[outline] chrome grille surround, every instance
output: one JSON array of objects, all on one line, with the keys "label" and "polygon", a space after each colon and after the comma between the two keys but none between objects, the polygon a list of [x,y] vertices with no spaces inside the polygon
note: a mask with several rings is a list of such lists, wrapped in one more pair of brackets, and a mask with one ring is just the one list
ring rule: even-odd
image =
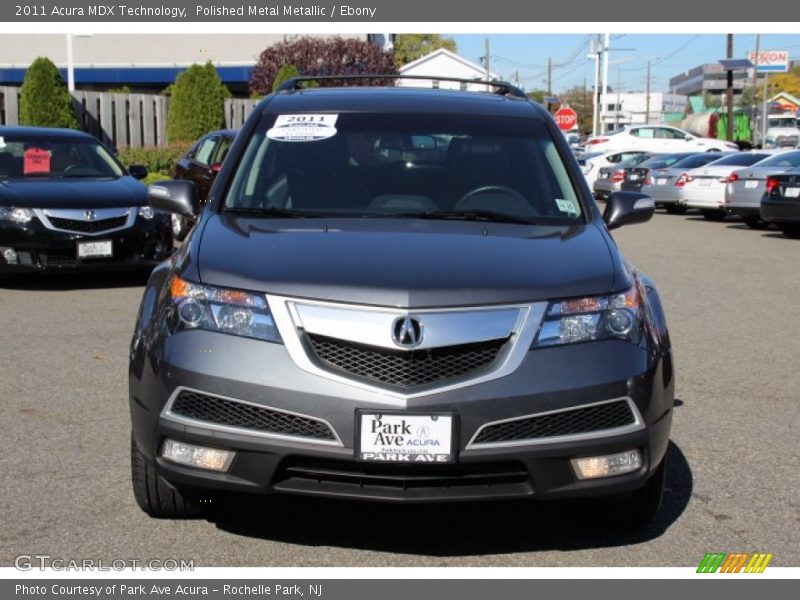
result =
[{"label": "chrome grille surround", "polygon": [[[494,306],[418,309],[364,306],[267,295],[269,306],[288,353],[299,368],[324,378],[379,393],[373,402],[390,406],[406,407],[408,399],[434,394],[474,385],[508,375],[520,366],[528,353],[546,309],[548,302]],[[461,378],[445,380],[404,390],[361,379],[323,366],[316,358],[306,339],[308,333],[374,347],[401,350],[391,339],[392,325],[397,318],[417,317],[423,323],[424,333],[422,342],[407,351],[414,351],[503,339],[508,339],[497,359],[487,368]]]},{"label": "chrome grille surround", "polygon": [[[121,207],[117,208],[77,209],[34,209],[34,212],[46,229],[86,236],[103,236],[132,227],[135,221],[138,209],[134,207]],[[56,222],[71,221],[86,223],[95,223],[110,220],[114,221],[115,225],[109,228],[91,232],[72,229],[65,227],[58,227],[50,220],[51,216]],[[89,220],[86,215],[88,210],[95,216]],[[119,225],[118,220],[122,217],[126,217],[125,222]]]}]

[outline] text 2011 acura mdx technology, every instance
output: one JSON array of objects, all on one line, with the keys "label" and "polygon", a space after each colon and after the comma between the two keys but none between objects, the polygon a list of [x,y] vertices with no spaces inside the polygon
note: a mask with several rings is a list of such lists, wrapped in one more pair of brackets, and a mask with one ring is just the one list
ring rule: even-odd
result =
[{"label": "text 2011 acura mdx technology", "polygon": [[[131,346],[132,479],[137,502],[152,517],[190,516],[215,492],[275,493],[405,502],[604,496],[595,504],[635,525],[653,519],[661,502],[673,403],[674,380],[669,339],[655,286],[623,257],[607,230],[651,218],[653,199],[638,193],[613,193],[602,216],[565,141],[547,112],[508,84],[496,84],[498,93],[384,87],[304,88],[299,78],[260,102],[229,152],[194,231],[173,258],[155,269],[146,287]],[[199,203],[190,181],[166,181],[149,188],[152,207],[193,217]]]}]

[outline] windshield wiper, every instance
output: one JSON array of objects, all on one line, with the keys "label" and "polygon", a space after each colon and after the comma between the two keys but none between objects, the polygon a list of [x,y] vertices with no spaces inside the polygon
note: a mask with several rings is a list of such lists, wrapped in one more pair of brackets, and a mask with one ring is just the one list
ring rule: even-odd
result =
[{"label": "windshield wiper", "polygon": [[229,213],[254,216],[266,218],[307,218],[322,217],[323,215],[303,211],[273,207],[228,207],[224,212]]},{"label": "windshield wiper", "polygon": [[484,210],[442,210],[440,211],[430,211],[375,214],[369,214],[363,216],[379,218],[407,218],[430,219],[455,220],[480,221],[485,221],[501,223],[510,223],[532,225],[540,224],[543,222],[532,219],[527,219],[499,212]]}]

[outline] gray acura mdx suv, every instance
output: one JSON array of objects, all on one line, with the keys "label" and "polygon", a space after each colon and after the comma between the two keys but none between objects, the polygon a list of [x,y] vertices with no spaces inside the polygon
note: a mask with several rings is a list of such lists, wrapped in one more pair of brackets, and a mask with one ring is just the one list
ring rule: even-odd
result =
[{"label": "gray acura mdx suv", "polygon": [[655,285],[622,256],[608,230],[652,217],[653,199],[638,193],[612,193],[602,217],[569,147],[548,113],[511,85],[494,83],[497,93],[386,87],[304,87],[297,78],[259,103],[233,145],[201,213],[192,182],[166,180],[148,188],[152,207],[199,220],[184,246],[149,277],[129,354],[133,488],[140,507],[155,518],[196,515],[210,495],[222,492],[279,493],[398,502],[595,497],[605,513],[637,525],[653,519],[661,502],[673,403],[674,381],[670,342]]}]

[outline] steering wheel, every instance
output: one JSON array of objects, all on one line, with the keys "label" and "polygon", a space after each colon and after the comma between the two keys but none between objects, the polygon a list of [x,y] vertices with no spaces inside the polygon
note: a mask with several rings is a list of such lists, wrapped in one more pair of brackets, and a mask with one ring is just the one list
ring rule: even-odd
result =
[{"label": "steering wheel", "polygon": [[68,174],[77,170],[83,169],[86,167],[85,166],[78,164],[73,163],[66,166],[62,171],[62,175],[68,175]]},{"label": "steering wheel", "polygon": [[456,207],[458,207],[469,200],[484,193],[494,192],[508,195],[519,201],[528,204],[528,199],[516,190],[502,185],[485,185],[472,190],[463,195],[456,203]]}]

